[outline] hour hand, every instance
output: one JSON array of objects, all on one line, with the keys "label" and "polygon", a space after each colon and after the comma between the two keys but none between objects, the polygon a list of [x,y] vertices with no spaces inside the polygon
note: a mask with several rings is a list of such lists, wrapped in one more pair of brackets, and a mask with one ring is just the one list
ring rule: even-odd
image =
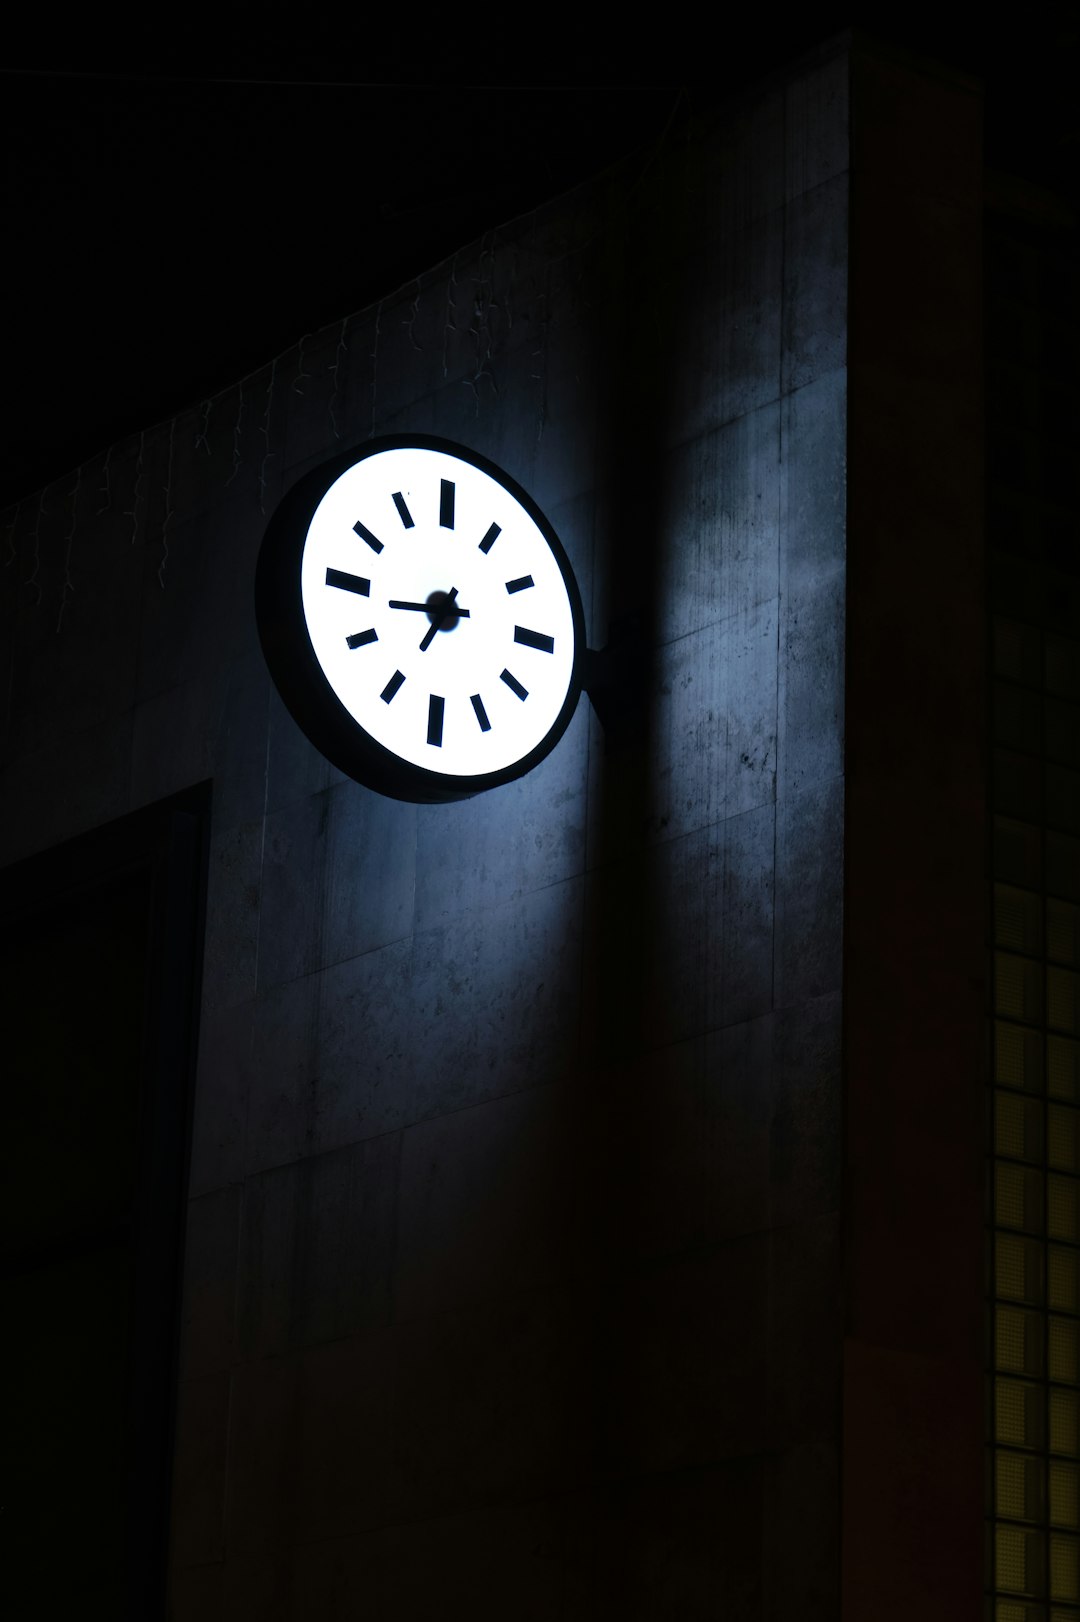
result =
[{"label": "hour hand", "polygon": [[[428,612],[430,604],[423,602],[417,602],[398,600],[390,600],[388,606],[392,609],[399,609]],[[458,617],[470,617],[470,610],[458,607],[455,601],[454,611]]]}]

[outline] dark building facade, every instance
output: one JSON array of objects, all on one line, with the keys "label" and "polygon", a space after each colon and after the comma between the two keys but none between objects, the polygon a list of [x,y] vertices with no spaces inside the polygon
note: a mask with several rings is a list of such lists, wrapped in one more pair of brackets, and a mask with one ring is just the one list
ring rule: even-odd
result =
[{"label": "dark building facade", "polygon": [[[66,1391],[51,1428],[17,1432],[21,1540],[13,1615],[54,1615],[80,1594],[87,1614],[218,1618],[965,1618],[1033,1622],[1076,1614],[1077,1440],[1046,1416],[1079,1400],[1065,1346],[1080,1306],[1042,1288],[1080,1237],[1044,1224],[1037,1189],[1080,1190],[1066,1153],[1080,1092],[1046,1092],[1041,1059],[990,1094],[990,919],[1039,915],[999,972],[1032,981],[1034,1002],[999,1007],[1007,1044],[1076,1062],[1075,755],[1075,575],[1040,554],[1037,602],[985,536],[983,340],[984,179],[978,87],[846,36],[693,121],[650,155],[483,239],[199,406],[120,445],[10,515],[2,624],[10,656],[0,853],[17,1057],[8,1264],[24,1389]],[[404,431],[442,435],[487,456],[527,489],[556,527],[582,590],[588,640],[616,674],[545,761],[519,781],[456,805],[405,805],[343,778],[301,734],[271,684],[254,625],[254,566],[270,513],[297,478],[353,444]],[[990,914],[989,726],[1019,765],[992,790],[1016,850],[1046,849],[1045,866],[1003,867]],[[1011,800],[1044,757],[1054,806]],[[1042,1418],[1003,1433],[994,1415],[1040,1401]],[[987,628],[996,612],[999,680],[991,708]],[[1021,1243],[1019,1301],[997,1263]],[[1038,1002],[1044,972],[1073,1023]],[[988,1163],[987,1096],[1003,1125]]]},{"label": "dark building facade", "polygon": [[989,1428],[996,1446],[987,1471],[987,1501],[996,1520],[991,1575],[1007,1622],[1073,1615],[1080,1590],[1080,1562],[1076,1543],[1078,1474],[1077,1348],[1080,1264],[1075,1145],[1080,1073],[1078,1001],[1080,957],[1080,777],[1080,694],[1077,503],[1069,468],[1076,417],[1065,396],[1079,345],[1072,295],[1077,269],[1076,218],[1053,191],[1021,188],[995,175],[988,185],[985,244],[987,304],[987,549],[992,661],[990,806],[993,891],[992,1175],[987,1192],[992,1225],[988,1263],[994,1393]]}]

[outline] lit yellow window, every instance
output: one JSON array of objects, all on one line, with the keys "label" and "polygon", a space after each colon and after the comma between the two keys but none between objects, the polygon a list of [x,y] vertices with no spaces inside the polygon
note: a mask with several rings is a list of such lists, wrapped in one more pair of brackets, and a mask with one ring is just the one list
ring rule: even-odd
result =
[{"label": "lit yellow window", "polygon": [[1036,1305],[1042,1301],[1042,1252],[1038,1242],[1008,1234],[997,1234],[995,1238],[995,1294],[1000,1298]]},{"label": "lit yellow window", "polygon": [[1040,1232],[1042,1227],[1043,1181],[1041,1174],[1021,1167],[998,1162],[995,1166],[995,1216],[999,1225],[1029,1232]]},{"label": "lit yellow window", "polygon": [[1080,1312],[1080,1253],[1060,1247],[1051,1245],[1048,1251],[1048,1304],[1055,1310],[1074,1313]]},{"label": "lit yellow window", "polygon": [[1075,1173],[1080,1167],[1080,1113],[1066,1105],[1052,1104],[1048,1107],[1047,1132],[1047,1162],[1053,1169]]},{"label": "lit yellow window", "polygon": [[1060,1533],[1052,1533],[1050,1537],[1050,1594],[1052,1599],[1066,1601],[1080,1601],[1080,1553],[1076,1539]]},{"label": "lit yellow window", "polygon": [[1075,1456],[1080,1452],[1080,1417],[1076,1392],[1051,1387],[1048,1399],[1049,1429],[1050,1452]]},{"label": "lit yellow window", "polygon": [[1080,976],[1067,970],[1051,966],[1047,972],[1047,1023],[1055,1030],[1076,1036],[1080,1023]]},{"label": "lit yellow window", "polygon": [[996,1439],[999,1443],[1015,1447],[1039,1448],[1042,1444],[1042,1389],[1038,1386],[1024,1384],[1018,1381],[999,1377],[995,1383],[995,1417]]},{"label": "lit yellow window", "polygon": [[1076,1102],[1080,1102],[1080,1044],[1056,1035],[1047,1037],[1047,1073],[1048,1091],[1053,1098]]},{"label": "lit yellow window", "polygon": [[1034,1093],[1042,1091],[1042,1037],[1040,1032],[1000,1020],[995,1023],[995,1080],[998,1085]]},{"label": "lit yellow window", "polygon": [[1042,1020],[1042,972],[1039,964],[1028,959],[999,952],[995,956],[995,1010],[999,1016],[1034,1024]]},{"label": "lit yellow window", "polygon": [[1080,1324],[1077,1320],[1053,1317],[1049,1319],[1047,1339],[1047,1371],[1052,1381],[1076,1384],[1080,1375]]},{"label": "lit yellow window", "polygon": [[999,1155],[1039,1163],[1042,1159],[1042,1106],[1039,1101],[999,1090],[995,1095],[995,1152]]},{"label": "lit yellow window", "polygon": [[1080,1484],[1077,1465],[1054,1459],[1049,1462],[1049,1516],[1051,1524],[1057,1527],[1076,1529],[1080,1524]]},{"label": "lit yellow window", "polygon": [[1044,1540],[1041,1533],[1007,1525],[998,1525],[996,1529],[995,1546],[996,1587],[1018,1595],[1039,1596],[1043,1590]]},{"label": "lit yellow window", "polygon": [[1047,1202],[1047,1232],[1051,1238],[1065,1240],[1075,1243],[1080,1239],[1080,1183],[1070,1177],[1064,1177],[1051,1174],[1048,1179]]},{"label": "lit yellow window", "polygon": [[[996,1514],[1008,1520],[1038,1522],[1042,1520],[1042,1483],[1043,1461],[1033,1455],[999,1450],[995,1456]],[[1061,1522],[1068,1526],[1072,1522]]]}]

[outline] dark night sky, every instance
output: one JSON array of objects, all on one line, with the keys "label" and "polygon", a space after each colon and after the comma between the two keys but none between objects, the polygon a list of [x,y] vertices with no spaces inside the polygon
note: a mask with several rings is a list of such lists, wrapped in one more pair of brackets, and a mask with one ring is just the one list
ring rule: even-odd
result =
[{"label": "dark night sky", "polygon": [[[657,142],[690,101],[757,74],[861,17],[851,10],[819,8],[784,28],[774,15],[726,26],[703,83],[699,40],[681,32],[639,40],[569,34],[554,14],[537,13],[525,49],[470,35],[468,17],[450,44],[413,13],[313,45],[272,27],[241,43],[206,40],[204,12],[171,37],[15,42],[0,69],[4,150],[4,391],[0,507],[20,498],[123,436],[229,384],[312,330],[372,302],[491,226],[506,222],[638,147]],[[943,62],[986,78],[990,161],[1077,191],[1077,30],[1066,7],[1026,10],[1022,37],[1004,28],[976,36],[913,19],[910,7],[874,7],[874,29]]]}]

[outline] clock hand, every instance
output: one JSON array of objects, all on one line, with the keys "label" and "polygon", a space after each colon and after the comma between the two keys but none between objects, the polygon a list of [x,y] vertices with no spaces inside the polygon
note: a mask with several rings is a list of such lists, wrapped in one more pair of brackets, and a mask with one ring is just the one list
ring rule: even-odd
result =
[{"label": "clock hand", "polygon": [[[427,612],[430,606],[426,603],[397,600],[390,600],[388,606],[392,609],[422,611]],[[469,610],[461,608],[454,603],[454,612],[460,617],[471,617]]]},{"label": "clock hand", "polygon": [[426,651],[437,632],[441,627],[443,622],[456,608],[455,600],[458,588],[454,587],[448,594],[446,602],[435,618],[420,645],[420,651]]}]

